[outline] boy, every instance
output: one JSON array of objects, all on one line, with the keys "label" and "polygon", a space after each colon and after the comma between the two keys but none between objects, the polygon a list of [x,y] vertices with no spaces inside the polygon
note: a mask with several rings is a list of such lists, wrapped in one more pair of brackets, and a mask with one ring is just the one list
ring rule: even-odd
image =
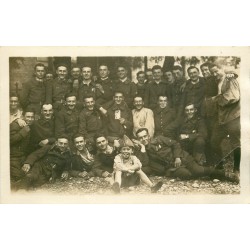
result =
[{"label": "boy", "polygon": [[116,193],[120,193],[120,187],[123,186],[128,186],[137,185],[139,184],[139,180],[142,180],[145,184],[151,188],[151,193],[155,193],[160,189],[163,184],[161,181],[154,185],[153,184],[147,176],[141,169],[142,165],[140,161],[137,157],[133,155],[133,149],[132,149],[134,146],[132,141],[126,136],[124,136],[122,141],[121,139],[120,142],[120,154],[117,155],[114,160],[114,178],[115,182],[112,186],[113,191]]}]

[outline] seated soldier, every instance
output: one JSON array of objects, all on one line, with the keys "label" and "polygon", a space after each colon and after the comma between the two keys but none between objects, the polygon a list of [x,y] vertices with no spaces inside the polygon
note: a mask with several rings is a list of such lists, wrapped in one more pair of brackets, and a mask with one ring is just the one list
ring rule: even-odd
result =
[{"label": "seated soldier", "polygon": [[71,154],[69,150],[68,143],[68,138],[65,136],[58,137],[54,145],[47,145],[30,154],[26,159],[22,168],[26,174],[22,179],[15,183],[14,189],[24,189],[28,190],[31,188],[38,187],[48,182],[52,182],[59,178],[65,181],[68,177],[69,171],[71,168]]},{"label": "seated soldier", "polygon": [[10,124],[10,173],[11,183],[12,183],[19,180],[20,179],[25,176],[25,169],[23,168],[22,167],[25,159],[30,151],[29,145],[30,141],[30,127],[34,120],[35,112],[32,110],[27,109],[24,113],[24,120],[25,124],[24,126],[20,126],[17,120],[19,119],[17,119]]},{"label": "seated soldier", "polygon": [[62,135],[66,135],[69,139],[70,147],[72,147],[73,139],[73,135],[77,133],[78,132],[79,118],[79,111],[76,106],[76,98],[75,94],[73,92],[66,94],[65,99],[65,101],[66,105],[56,114],[55,119],[55,133],[56,137],[60,137]]},{"label": "seated soldier", "polygon": [[158,99],[157,106],[154,110],[154,116],[155,132],[155,136],[160,136],[158,135],[165,136],[166,136],[170,138],[175,138],[175,133],[173,129],[171,129],[174,122],[176,118],[176,114],[174,110],[175,109],[170,108],[169,105],[167,96],[163,94],[162,94],[158,96]]},{"label": "seated soldier", "polygon": [[134,146],[132,141],[126,136],[124,136],[123,140],[120,140],[120,154],[116,155],[116,156],[114,160],[114,181],[115,181],[112,186],[113,191],[116,193],[120,193],[120,187],[123,186],[127,187],[137,185],[139,184],[140,180],[145,183],[145,184],[151,188],[151,192],[154,193],[158,191],[161,187],[163,183],[161,181],[154,185],[153,184],[147,176],[141,169],[142,165],[139,159],[134,155],[133,154],[133,149],[132,149]]},{"label": "seated soldier", "polygon": [[103,171],[107,172],[106,174],[108,177],[108,173],[112,173],[113,171],[114,159],[115,157],[118,153],[118,149],[117,149],[119,145],[117,139],[114,143],[114,146],[109,145],[109,143],[107,137],[103,134],[97,134],[95,137],[95,141],[97,149],[96,159],[98,162],[98,164]]},{"label": "seated soldier", "polygon": [[81,112],[79,116],[79,133],[83,135],[86,140],[87,145],[89,150],[92,151],[95,146],[94,138],[97,133],[102,133],[104,132],[103,123],[103,116],[96,106],[95,107],[95,102],[94,97],[90,95],[91,96],[86,96],[84,99],[84,103],[85,107]]},{"label": "seated soldier", "polygon": [[46,145],[52,145],[56,141],[55,137],[55,133],[53,112],[53,108],[51,104],[43,104],[42,106],[40,118],[33,123],[31,129],[31,144],[33,148],[33,150],[36,150]]},{"label": "seated soldier", "polygon": [[149,165],[151,169],[152,174],[172,177],[176,178],[187,179],[205,176],[208,176],[219,179],[227,179],[231,181],[237,181],[236,175],[232,173],[226,172],[223,170],[219,170],[207,167],[204,167],[195,162],[192,156],[189,155],[186,151],[182,150],[179,143],[174,140],[168,138],[163,136],[159,136],[151,139],[146,128],[142,128],[137,131],[137,137],[140,142],[146,147],[146,151],[148,155],[149,159]]},{"label": "seated soldier", "polygon": [[75,154],[72,157],[72,168],[70,171],[70,175],[73,177],[81,177],[85,179],[86,180],[94,176],[102,177],[106,178],[108,176],[112,176],[104,170],[100,169],[100,164],[95,159],[95,158],[89,151],[85,145],[85,141],[83,136],[80,134],[76,134],[74,137],[74,144],[77,150]]},{"label": "seated soldier", "polygon": [[182,148],[183,149],[193,156],[193,157],[198,164],[202,165],[206,162],[205,151],[205,147],[207,135],[207,129],[205,123],[203,119],[197,115],[197,110],[194,105],[190,103],[186,105],[185,110],[185,116],[182,120],[179,125],[178,132],[179,142]]},{"label": "seated soldier", "polygon": [[112,143],[113,141],[123,137],[124,134],[128,134],[127,135],[131,134],[132,126],[133,123],[131,110],[129,109],[124,101],[124,96],[123,92],[119,91],[116,91],[113,98],[114,102],[110,108],[108,109],[107,114],[106,132],[108,136],[108,140]]}]

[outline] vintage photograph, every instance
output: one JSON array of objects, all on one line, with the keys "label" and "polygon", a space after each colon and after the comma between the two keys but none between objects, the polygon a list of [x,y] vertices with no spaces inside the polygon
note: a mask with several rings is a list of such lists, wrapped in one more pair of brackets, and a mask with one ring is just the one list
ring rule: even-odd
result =
[{"label": "vintage photograph", "polygon": [[241,56],[199,54],[174,56],[166,53],[154,56],[146,54],[142,56],[110,56],[58,55],[46,57],[24,56],[9,56],[9,181],[12,194],[34,195],[39,194],[76,195],[151,195],[193,195],[197,194],[222,195],[239,195],[241,191],[240,181],[241,163],[241,122],[240,118],[241,86]]}]

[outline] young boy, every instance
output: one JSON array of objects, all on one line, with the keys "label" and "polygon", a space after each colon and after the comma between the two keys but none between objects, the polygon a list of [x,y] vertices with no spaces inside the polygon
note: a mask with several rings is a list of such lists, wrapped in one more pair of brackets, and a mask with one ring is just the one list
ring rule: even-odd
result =
[{"label": "young boy", "polygon": [[137,157],[133,155],[133,150],[132,148],[134,147],[133,143],[128,137],[124,135],[123,140],[120,140],[120,154],[117,155],[114,160],[114,178],[115,182],[112,186],[113,191],[116,193],[120,193],[120,187],[123,186],[127,186],[138,185],[140,180],[150,187],[152,193],[156,193],[161,187],[163,184],[161,181],[154,185],[153,184],[147,176],[141,169],[142,165],[140,161]]}]

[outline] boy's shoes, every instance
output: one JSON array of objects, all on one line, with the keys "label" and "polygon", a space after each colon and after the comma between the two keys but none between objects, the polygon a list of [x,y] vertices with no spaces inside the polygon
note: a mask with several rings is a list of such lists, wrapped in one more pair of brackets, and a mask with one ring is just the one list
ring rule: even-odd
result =
[{"label": "boy's shoes", "polygon": [[155,193],[162,187],[163,183],[162,181],[159,181],[157,184],[152,187],[151,188],[151,193]]},{"label": "boy's shoes", "polygon": [[115,182],[112,186],[112,190],[115,191],[113,192],[117,194],[120,193],[120,187],[118,182]]}]

